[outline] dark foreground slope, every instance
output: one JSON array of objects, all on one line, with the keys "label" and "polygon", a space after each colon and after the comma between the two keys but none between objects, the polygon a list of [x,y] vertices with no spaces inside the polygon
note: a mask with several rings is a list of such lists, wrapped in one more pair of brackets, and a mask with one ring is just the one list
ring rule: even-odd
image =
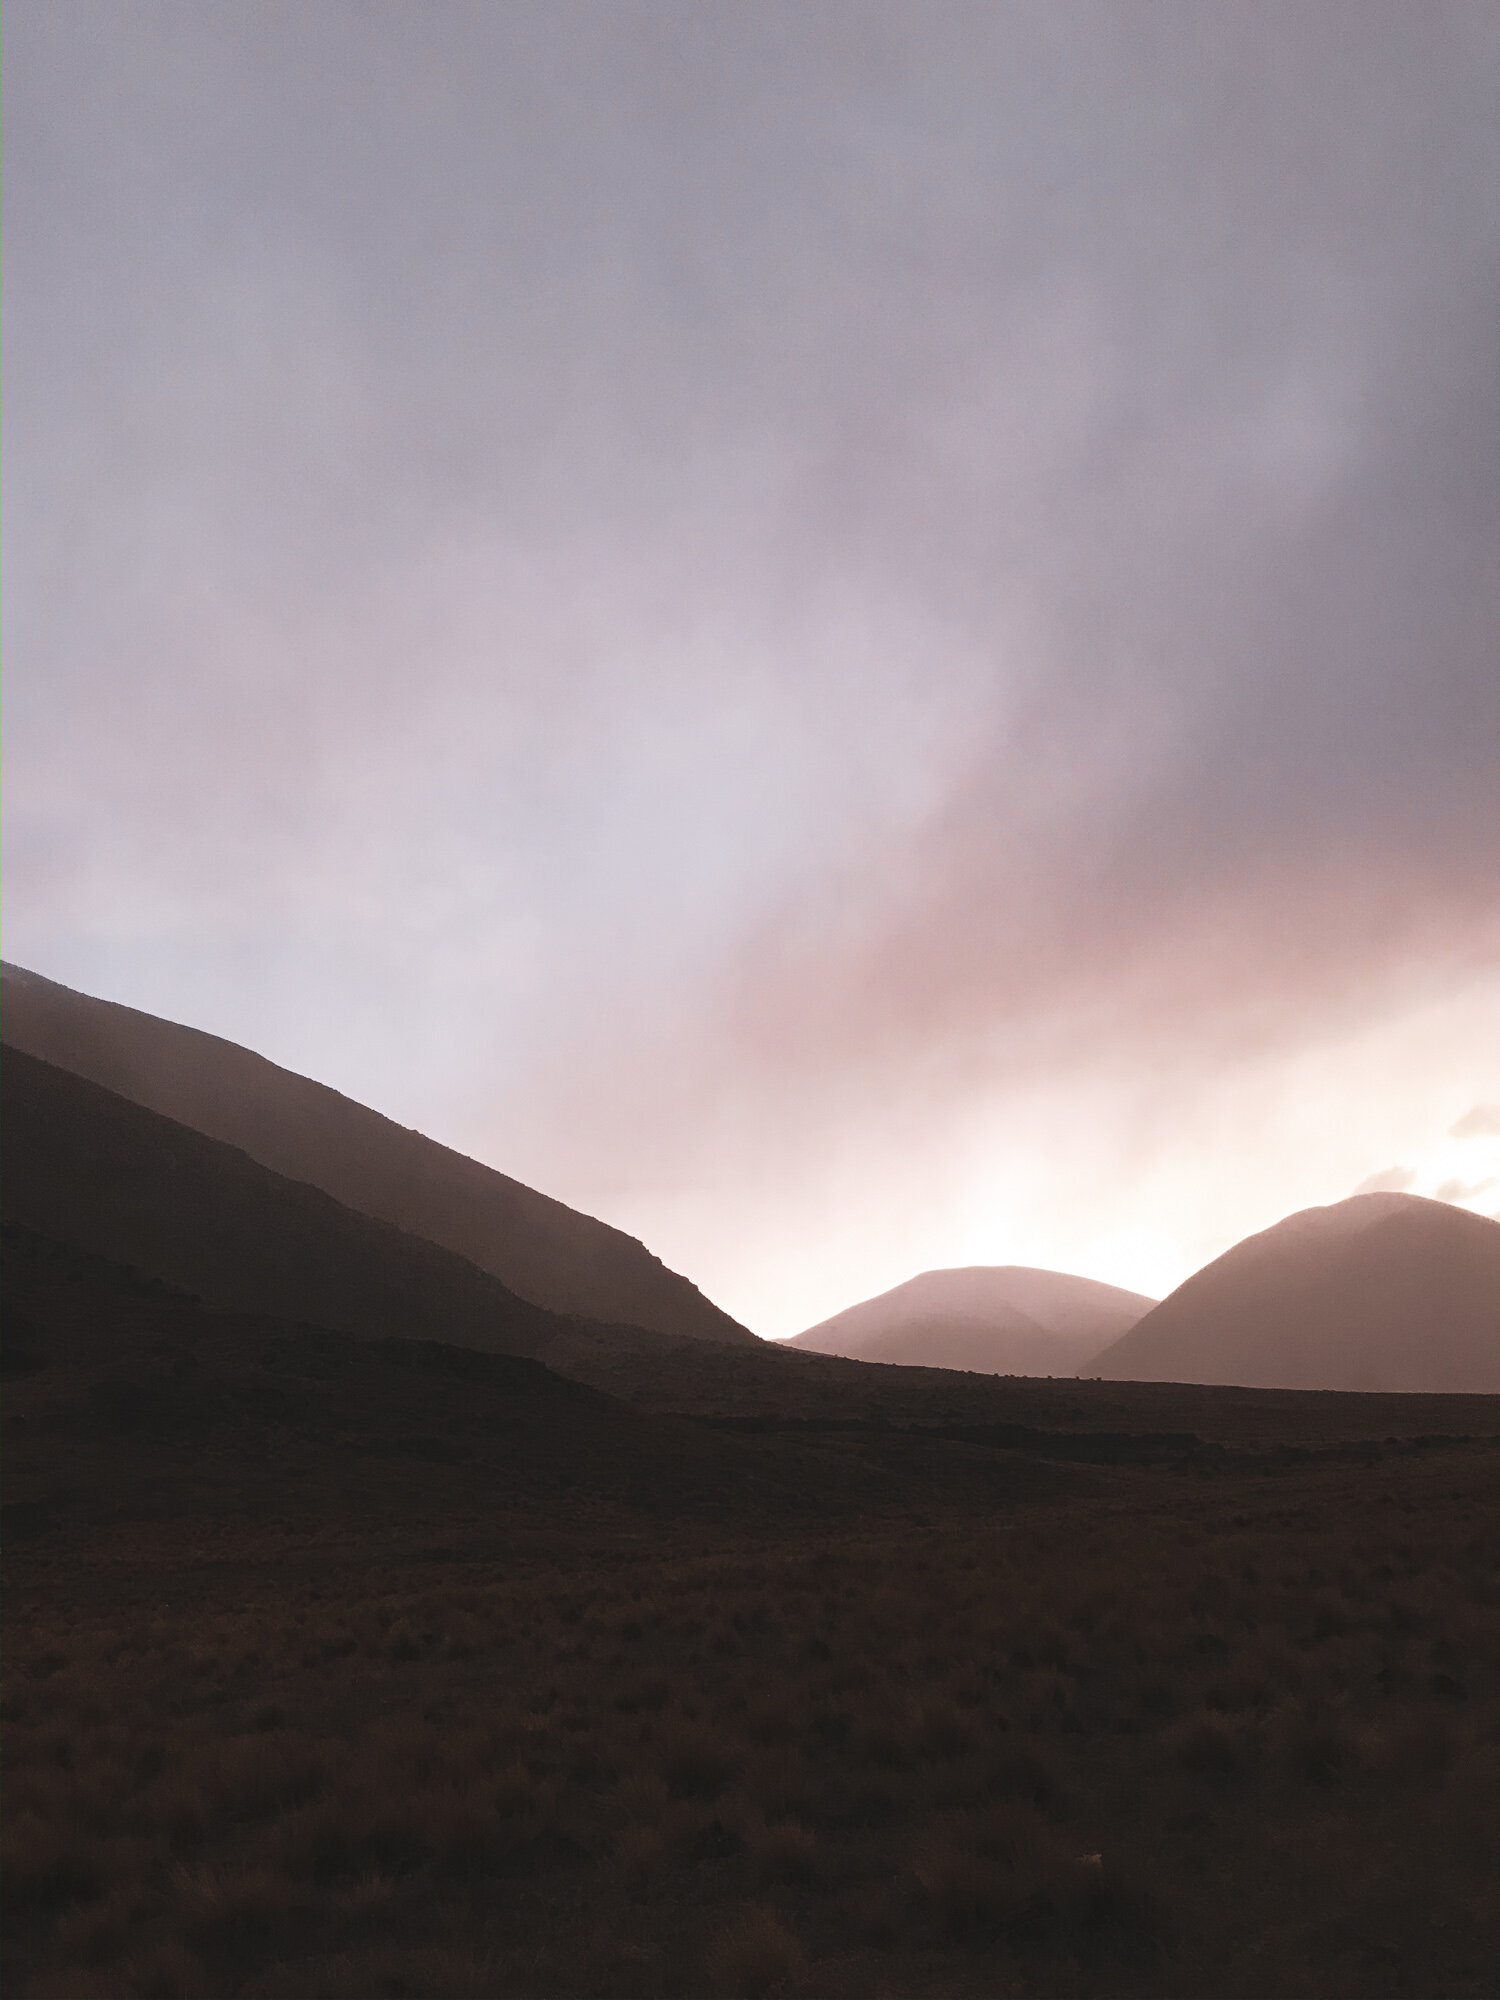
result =
[{"label": "dark foreground slope", "polygon": [[1070,1275],[1026,1267],[972,1267],[927,1272],[812,1327],[786,1344],[820,1353],[879,1362],[1026,1376],[1070,1375],[1147,1312],[1155,1301],[1119,1288]]},{"label": "dark foreground slope", "polygon": [[581,1325],[517,1297],[486,1271],[424,1239],[345,1207],[320,1190],[273,1173],[244,1153],[12,1048],[0,1066],[0,1215],[9,1222],[130,1266],[222,1307],[304,1321],[356,1335],[432,1339],[494,1352],[550,1356],[608,1338],[675,1343],[667,1336]]},{"label": "dark foreground slope", "polygon": [[235,1521],[256,1535],[272,1524],[409,1531],[417,1515],[439,1525],[472,1516],[541,1518],[562,1492],[580,1514],[625,1505],[660,1514],[730,1496],[744,1469],[736,1447],[684,1422],[644,1415],[529,1358],[414,1338],[370,1338],[252,1310],[222,1309],[111,1260],[9,1223],[0,1226],[0,1276],[6,1300],[0,1347],[9,1422],[6,1529],[13,1543],[66,1543],[71,1532],[106,1538],[224,1532]]},{"label": "dark foreground slope", "polygon": [[[1053,2000],[1351,2000],[1492,1995],[1500,1942],[1493,1888],[1493,1801],[1500,1778],[1500,1460],[1493,1438],[1388,1442],[1382,1427],[1360,1451],[1090,1461],[905,1426],[731,1430],[633,1414],[522,1359],[333,1334],[211,1308],[28,1233],[6,1233],[0,1439],[7,1547],[0,1867],[7,2000],[365,2000],[372,1994],[507,2000],[783,1995],[785,2000]],[[1078,1396],[1164,1431],[1180,1390],[950,1376],[950,1415],[966,1396]],[[795,1378],[894,1385],[913,1371],[683,1343],[699,1356]],[[1259,1423],[1338,1398],[1262,1396]],[[1500,1404],[1468,1401],[1476,1429],[1500,1430]],[[1193,1392],[1239,1408],[1251,1391]]]},{"label": "dark foreground slope", "polygon": [[1500,1225],[1442,1203],[1402,1194],[1360,1195],[1330,1207],[1303,1211],[1248,1239],[1194,1275],[1088,1366],[1088,1372],[1110,1378],[1344,1390],[1493,1393],[1500,1390]]},{"label": "dark foreground slope", "polygon": [[518,1296],[556,1311],[707,1339],[746,1342],[750,1334],[632,1238],[221,1038],[72,991],[19,967],[0,967],[0,1032],[7,1048],[20,1049],[244,1152],[279,1175],[322,1189],[344,1205],[436,1242],[497,1277]]}]

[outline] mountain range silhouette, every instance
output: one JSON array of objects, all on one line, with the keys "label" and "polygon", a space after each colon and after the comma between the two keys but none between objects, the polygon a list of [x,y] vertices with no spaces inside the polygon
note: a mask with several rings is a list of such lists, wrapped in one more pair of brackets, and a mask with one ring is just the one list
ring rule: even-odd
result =
[{"label": "mountain range silhouette", "polygon": [[[768,1347],[632,1238],[228,1041],[77,993],[20,968],[0,968],[5,1138],[0,1174],[5,1222],[132,1267],[219,1306],[361,1334],[430,1339],[566,1364],[610,1353],[667,1358],[687,1345],[767,1351]],[[1160,1302],[1076,1276],[1019,1266],[930,1271],[816,1325],[777,1349],[983,1373],[1290,1389],[1481,1393],[1500,1391],[1500,1224],[1438,1201],[1384,1191],[1297,1213],[1234,1246]]]}]

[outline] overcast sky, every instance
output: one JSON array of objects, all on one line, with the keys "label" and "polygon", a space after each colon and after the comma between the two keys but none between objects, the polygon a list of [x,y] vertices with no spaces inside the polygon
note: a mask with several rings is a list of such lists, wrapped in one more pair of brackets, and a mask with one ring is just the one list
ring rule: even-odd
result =
[{"label": "overcast sky", "polygon": [[231,1036],[631,1231],[761,1333],[789,1333],[933,1264],[1038,1262],[1160,1292],[1250,1230],[1369,1180],[1500,1208],[1500,1023],[1500,16],[1490,0],[1016,0],[1016,4],[716,4],[9,0],[4,26],[4,955],[54,978]]}]

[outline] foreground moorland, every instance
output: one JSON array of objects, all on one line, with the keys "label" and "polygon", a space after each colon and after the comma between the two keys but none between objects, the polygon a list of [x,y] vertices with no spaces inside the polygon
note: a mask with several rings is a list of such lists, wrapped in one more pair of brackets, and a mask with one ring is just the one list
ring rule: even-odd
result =
[{"label": "foreground moorland", "polygon": [[1449,1996],[1496,1993],[1500,1758],[1500,1400],[1338,1396],[984,1378],[732,1349],[580,1354],[572,1381],[525,1360],[410,1342],[376,1343],[207,1306],[15,1229],[5,1235],[5,1991],[21,2000],[119,1995],[336,1996],[884,1995]]}]

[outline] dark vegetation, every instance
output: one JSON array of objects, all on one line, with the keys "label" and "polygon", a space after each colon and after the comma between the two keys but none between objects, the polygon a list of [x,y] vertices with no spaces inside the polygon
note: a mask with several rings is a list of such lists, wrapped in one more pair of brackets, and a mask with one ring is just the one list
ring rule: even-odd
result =
[{"label": "dark vegetation", "polygon": [[1500,1407],[1492,1398],[1339,1396],[985,1378],[701,1345],[589,1350],[570,1381],[529,1360],[416,1341],[380,1342],[201,1301],[15,1227],[5,1233],[4,1993],[25,2000],[198,1996],[1014,1995],[1455,1996],[1497,1992],[1496,1797],[1500,1790]]}]

